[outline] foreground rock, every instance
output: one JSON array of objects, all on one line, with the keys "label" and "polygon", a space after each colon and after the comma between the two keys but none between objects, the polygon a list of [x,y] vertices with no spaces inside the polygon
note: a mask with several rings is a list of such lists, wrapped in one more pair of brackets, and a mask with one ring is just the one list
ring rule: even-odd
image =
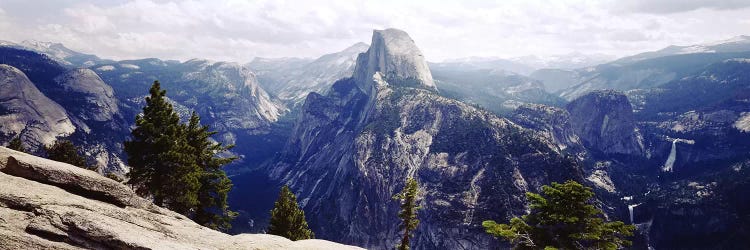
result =
[{"label": "foreground rock", "polygon": [[85,248],[104,249],[359,249],[354,247],[322,240],[307,240],[294,242],[278,236],[259,234],[245,234],[232,236],[200,226],[180,214],[158,207],[134,194],[128,187],[89,171],[66,164],[48,160],[0,147],[0,249],[81,249]]}]

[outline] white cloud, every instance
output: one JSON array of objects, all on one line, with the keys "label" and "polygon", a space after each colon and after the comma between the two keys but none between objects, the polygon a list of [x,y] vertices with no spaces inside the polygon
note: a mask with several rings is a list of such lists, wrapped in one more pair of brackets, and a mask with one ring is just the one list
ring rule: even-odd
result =
[{"label": "white cloud", "polygon": [[74,49],[116,59],[153,57],[184,60],[197,57],[218,60],[247,61],[254,57],[313,57],[340,50],[358,41],[369,42],[372,29],[392,27],[403,29],[412,36],[429,60],[474,56],[490,56],[511,57],[532,54],[543,56],[573,52],[600,53],[622,56],[638,52],[657,49],[673,44],[687,44],[718,40],[741,34],[750,34],[750,26],[740,24],[737,20],[746,20],[749,13],[744,1],[691,1],[683,6],[679,3],[659,4],[654,1],[591,1],[445,1],[362,1],[340,0],[302,1],[267,0],[249,1],[217,1],[199,0],[191,1],[123,0],[82,2],[63,0],[36,9],[32,1],[4,0],[0,4],[0,39],[19,41],[27,39],[61,42]]}]

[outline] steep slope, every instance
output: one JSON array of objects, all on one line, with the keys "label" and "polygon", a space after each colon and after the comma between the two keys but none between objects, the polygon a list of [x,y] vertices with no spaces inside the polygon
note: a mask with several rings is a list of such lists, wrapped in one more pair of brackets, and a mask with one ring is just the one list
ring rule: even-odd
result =
[{"label": "steep slope", "polygon": [[390,29],[374,31],[372,44],[368,51],[359,56],[354,76],[336,82],[326,96],[315,93],[308,95],[289,141],[277,162],[268,166],[272,177],[290,185],[296,193],[317,236],[376,249],[391,248],[398,240],[397,204],[390,198],[402,187],[406,177],[416,178],[420,184],[421,199],[419,217],[421,221],[413,242],[416,249],[460,249],[492,246],[497,243],[481,231],[481,221],[488,219],[505,220],[511,216],[523,214],[526,208],[524,192],[537,190],[542,184],[569,179],[582,179],[579,167],[561,155],[556,145],[543,135],[525,129],[507,120],[457,101],[437,95],[419,50],[404,31]]},{"label": "steep slope", "polygon": [[91,120],[100,122],[112,120],[119,112],[119,108],[112,87],[103,82],[101,78],[92,70],[83,68],[72,70],[54,79],[61,89],[60,94],[75,96],[74,103],[71,103],[69,112],[85,121]]},{"label": "steep slope", "polygon": [[64,109],[39,91],[23,72],[16,68],[5,64],[0,64],[0,130],[5,141],[13,137],[20,135],[27,146],[34,150],[38,150],[45,145],[53,144],[57,137],[72,134],[76,129]]},{"label": "steep slope", "polygon": [[256,59],[247,65],[257,73],[260,81],[266,89],[283,101],[293,104],[302,103],[309,92],[315,92],[323,94],[329,89],[332,83],[339,79],[351,76],[353,71],[358,54],[367,50],[369,46],[363,43],[357,43],[342,51],[324,55],[312,61],[303,60],[303,59],[270,60]]},{"label": "steep slope", "polygon": [[359,88],[366,94],[370,95],[376,85],[371,83],[376,72],[381,72],[384,82],[394,84],[399,84],[395,86],[421,88],[431,90],[437,90],[431,75],[430,70],[420,50],[416,46],[413,40],[403,31],[392,29],[385,30],[376,30],[373,34],[372,42],[370,47],[367,52],[363,53],[358,56],[353,76],[355,82]]},{"label": "steep slope", "polygon": [[566,108],[571,116],[571,123],[575,132],[581,139],[586,148],[606,154],[642,155],[644,151],[643,139],[636,128],[631,105],[628,99],[623,93],[614,91],[594,91],[578,98],[569,103]]},{"label": "steep slope", "polygon": [[129,187],[94,173],[71,165],[44,159],[0,147],[0,222],[0,248],[15,249],[162,249],[361,249],[322,240],[306,240],[293,242],[281,237],[270,235],[254,235],[246,234],[231,236],[200,226],[184,216],[157,206],[135,194]]}]

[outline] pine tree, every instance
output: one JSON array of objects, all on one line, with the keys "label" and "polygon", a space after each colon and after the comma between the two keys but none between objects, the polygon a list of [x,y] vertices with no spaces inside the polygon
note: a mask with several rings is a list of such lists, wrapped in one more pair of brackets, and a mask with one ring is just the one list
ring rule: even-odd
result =
[{"label": "pine tree", "polygon": [[625,237],[633,235],[634,225],[625,225],[622,221],[605,222],[602,215],[604,213],[589,202],[594,195],[590,188],[584,186],[574,181],[568,181],[563,184],[553,182],[551,186],[542,186],[542,194],[530,193],[525,194],[530,202],[531,213],[527,215],[511,219],[510,224],[499,224],[494,221],[484,221],[483,226],[488,234],[506,239],[518,249],[537,249],[548,248],[571,249],[616,249],[633,244]]},{"label": "pine tree", "polygon": [[279,197],[275,203],[274,207],[271,211],[271,218],[268,233],[270,234],[282,236],[294,241],[314,238],[314,233],[309,228],[304,215],[304,211],[298,206],[295,195],[290,190],[288,186],[284,186],[281,190]]},{"label": "pine tree", "polygon": [[87,166],[85,158],[79,154],[82,150],[76,146],[69,140],[57,140],[53,145],[45,148],[48,158],[48,159],[52,160],[66,163],[83,168],[87,169],[94,170]]},{"label": "pine tree", "polygon": [[19,135],[11,140],[8,145],[7,148],[17,151],[27,153],[26,149],[23,147],[22,142]]},{"label": "pine tree", "polygon": [[418,184],[416,180],[410,177],[406,182],[404,189],[392,198],[401,201],[400,207],[401,209],[398,216],[401,220],[399,227],[399,230],[403,230],[403,234],[401,242],[396,248],[400,250],[408,250],[410,247],[410,241],[413,231],[417,228],[419,221],[417,218],[417,211],[422,207],[417,206],[418,190]]},{"label": "pine tree", "polygon": [[198,205],[193,219],[200,224],[214,229],[227,231],[231,226],[230,221],[236,216],[236,213],[230,210],[227,203],[227,197],[232,185],[231,181],[221,167],[232,162],[236,157],[220,158],[215,155],[228,150],[233,146],[224,146],[220,143],[210,141],[210,137],[217,132],[210,131],[208,126],[201,126],[200,119],[196,112],[193,112],[187,126],[186,135],[188,143],[191,147],[192,153],[196,158],[197,165],[202,171],[200,178],[200,187],[198,191]]},{"label": "pine tree", "polygon": [[135,127],[131,133],[131,140],[124,143],[125,150],[128,155],[128,163],[131,167],[128,183],[134,187],[137,193],[144,196],[152,196],[155,204],[166,207],[184,215],[189,215],[195,208],[198,203],[198,190],[200,186],[200,170],[196,163],[196,157],[194,156],[185,136],[186,126],[180,123],[180,118],[166,98],[166,90],[161,90],[159,81],[155,81],[150,90],[150,96],[146,98],[146,104],[142,113],[137,116]]}]

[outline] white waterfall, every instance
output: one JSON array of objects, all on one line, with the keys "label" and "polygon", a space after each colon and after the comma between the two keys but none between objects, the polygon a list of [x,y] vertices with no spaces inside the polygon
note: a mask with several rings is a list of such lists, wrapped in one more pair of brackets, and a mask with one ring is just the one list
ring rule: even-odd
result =
[{"label": "white waterfall", "polygon": [[671,150],[669,155],[665,163],[661,169],[665,172],[672,172],[673,170],[674,164],[676,160],[676,155],[677,151],[676,147],[678,142],[681,142],[689,144],[694,144],[694,140],[689,140],[677,138],[673,140]]},{"label": "white waterfall", "polygon": [[640,203],[636,204],[628,205],[629,215],[630,223],[633,224],[634,224],[634,208],[642,204],[643,203]]}]

